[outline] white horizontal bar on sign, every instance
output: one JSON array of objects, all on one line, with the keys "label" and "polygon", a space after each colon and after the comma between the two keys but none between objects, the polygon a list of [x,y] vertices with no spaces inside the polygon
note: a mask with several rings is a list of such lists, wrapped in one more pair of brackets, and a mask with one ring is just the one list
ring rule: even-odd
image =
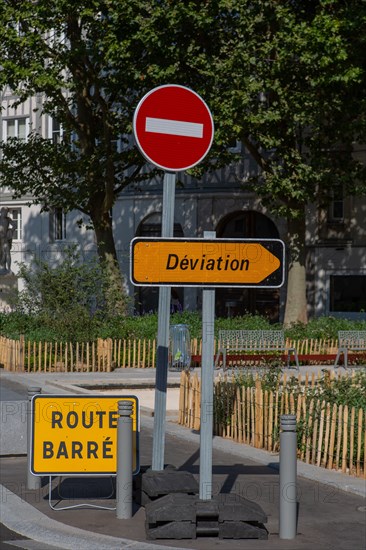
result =
[{"label": "white horizontal bar on sign", "polygon": [[167,134],[181,136],[199,138],[203,138],[203,124],[165,119],[158,118],[146,117],[146,121],[145,130],[147,132]]}]

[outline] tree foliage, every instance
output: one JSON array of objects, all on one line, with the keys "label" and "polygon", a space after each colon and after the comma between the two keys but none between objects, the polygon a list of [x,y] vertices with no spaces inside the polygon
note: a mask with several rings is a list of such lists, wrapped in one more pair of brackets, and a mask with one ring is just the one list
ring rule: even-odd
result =
[{"label": "tree foliage", "polygon": [[[242,182],[244,188],[254,190],[273,213],[288,218],[288,243],[290,254],[286,321],[306,321],[305,271],[305,211],[310,202],[322,206],[329,201],[335,188],[343,188],[345,194],[365,193],[365,167],[355,153],[355,143],[365,143],[365,88],[366,4],[357,0],[307,0],[302,2],[267,0],[191,0],[184,2],[174,0],[84,1],[9,0],[1,4],[0,52],[1,60],[0,86],[7,84],[20,94],[20,101],[34,94],[46,93],[45,111],[62,123],[67,139],[57,146],[33,134],[26,143],[7,143],[3,148],[2,168],[7,181],[21,194],[31,192],[45,205],[57,205],[86,212],[93,222],[101,256],[115,258],[110,211],[118,195],[131,182],[148,176],[142,169],[143,161],[130,139],[132,115],[139,99],[154,86],[169,83],[180,83],[191,87],[205,99],[213,112],[216,134],[211,156],[192,172],[198,176],[209,167],[213,169],[234,161],[227,148],[234,138],[240,140],[258,164],[258,175]],[[115,149],[114,141],[121,136],[125,145],[120,152]]]},{"label": "tree foliage", "polygon": [[57,266],[51,267],[45,260],[37,259],[30,265],[20,264],[19,276],[23,279],[24,287],[17,297],[14,307],[16,319],[24,321],[29,318],[34,326],[42,326],[44,331],[50,331],[52,334],[70,341],[89,340],[95,338],[102,326],[117,316],[114,307],[117,297],[110,294],[112,291],[107,274],[95,260],[82,258],[73,246],[64,251],[62,258]]},{"label": "tree foliage", "polygon": [[357,154],[355,144],[365,143],[365,52],[366,5],[358,1],[323,0],[300,2],[265,0],[223,0],[215,2],[159,2],[151,5],[149,18],[141,28],[144,41],[149,40],[151,27],[163,29],[151,44],[148,54],[158,60],[158,52],[164,49],[164,63],[151,62],[143,77],[164,80],[173,74],[179,82],[183,78],[204,97],[214,114],[216,132],[214,153],[217,164],[228,163],[227,146],[235,138],[241,141],[258,164],[258,174],[243,182],[243,187],[256,192],[273,213],[288,218],[287,242],[289,251],[288,287],[285,322],[307,321],[305,230],[305,213],[310,202],[321,208],[331,200],[334,190],[342,189],[344,194],[366,194],[365,165]]},{"label": "tree foliage", "polygon": [[[1,86],[8,85],[20,98],[14,103],[19,105],[30,97],[43,93],[42,114],[48,114],[63,125],[63,143],[53,143],[39,135],[38,128],[34,128],[27,142],[11,141],[3,146],[6,160],[2,166],[18,194],[32,190],[36,198],[46,206],[61,206],[67,211],[75,208],[90,216],[93,222],[98,226],[101,214],[109,211],[118,193],[135,178],[144,162],[130,143],[131,119],[136,99],[132,76],[134,60],[130,59],[131,51],[125,51],[118,67],[110,59],[110,53],[117,47],[123,50],[120,40],[122,29],[115,23],[116,14],[111,9],[111,2],[59,1],[54,2],[23,0],[2,3],[1,19],[4,23],[1,30]],[[124,31],[128,34],[132,32],[133,21],[129,20]],[[122,150],[116,149],[116,140],[122,140]],[[12,163],[18,149],[23,155]]]},{"label": "tree foliage", "polygon": [[[11,139],[2,145],[1,182],[15,189],[15,197],[29,194],[46,209],[57,206],[67,211],[78,210],[86,215],[95,231],[99,257],[108,268],[114,285],[122,294],[122,285],[118,268],[110,212],[119,193],[132,181],[147,178],[140,173],[144,162],[131,143],[131,123],[133,109],[136,103],[135,68],[139,53],[131,48],[130,38],[136,30],[135,12],[138,8],[138,2],[130,2],[121,21],[113,2],[57,0],[53,2],[25,0],[1,2],[0,57],[2,69],[0,73],[0,87],[9,86],[19,98],[14,105],[19,105],[31,97],[42,95],[43,101],[35,107],[62,125],[63,137],[62,143],[54,143],[39,134],[39,128],[33,128],[28,140]],[[119,309],[124,310],[124,301],[119,299]],[[118,57],[113,54],[116,48],[120,53]],[[123,144],[121,148],[115,147],[118,141]]]}]

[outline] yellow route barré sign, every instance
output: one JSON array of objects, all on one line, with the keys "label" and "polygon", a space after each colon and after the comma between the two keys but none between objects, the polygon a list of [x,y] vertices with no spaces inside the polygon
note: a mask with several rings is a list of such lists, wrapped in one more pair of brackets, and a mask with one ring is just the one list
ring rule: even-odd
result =
[{"label": "yellow route barr\u00e9 sign", "polygon": [[131,243],[131,281],[136,285],[211,286],[259,286],[275,288],[282,286],[284,279],[284,243],[278,239],[258,239],[236,240],[225,239],[134,238]]},{"label": "yellow route barr\u00e9 sign", "polygon": [[117,437],[118,401],[127,400],[132,402],[133,450],[133,474],[139,473],[139,407],[138,398],[134,396],[118,395],[61,395],[39,395],[33,396],[32,403],[31,466],[31,472],[35,475],[65,475],[82,474],[115,475],[117,471]]}]

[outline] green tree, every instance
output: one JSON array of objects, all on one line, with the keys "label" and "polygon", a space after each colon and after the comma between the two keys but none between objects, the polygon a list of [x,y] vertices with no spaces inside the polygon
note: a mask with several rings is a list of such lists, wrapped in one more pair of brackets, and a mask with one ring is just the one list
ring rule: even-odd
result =
[{"label": "green tree", "polygon": [[261,172],[259,177],[253,178],[251,186],[272,211],[287,218],[288,226],[287,242],[289,253],[288,284],[285,324],[307,320],[305,249],[305,216],[308,205],[313,202],[319,207],[328,203],[335,188],[342,187],[345,194],[365,193],[365,167],[355,156],[355,141],[365,141],[365,65],[364,61],[366,18],[366,7],[362,2],[323,1],[291,2],[262,1],[256,2],[225,2],[231,9],[231,23],[222,27],[219,40],[222,47],[215,63],[220,91],[216,99],[212,96],[212,108],[223,124],[222,130],[239,138],[257,162]]},{"label": "green tree", "polygon": [[[365,143],[365,90],[366,4],[358,1],[325,0],[298,2],[267,0],[221,0],[209,2],[178,2],[162,1],[149,3],[149,17],[144,19],[140,27],[141,40],[145,43],[149,62],[142,77],[152,83],[172,80],[191,86],[204,97],[213,112],[216,131],[212,167],[232,162],[234,157],[228,155],[227,146],[235,138],[239,139],[258,164],[259,175],[243,182],[243,188],[254,190],[273,213],[286,218],[288,223],[288,287],[285,320],[286,326],[297,321],[307,322],[306,278],[305,215],[310,202],[321,208],[330,202],[334,189],[342,188],[344,194],[366,194],[365,167],[355,153],[355,143]],[[202,173],[203,166],[195,172]]]},{"label": "green tree", "polygon": [[[366,4],[357,0],[311,0],[300,2],[269,0],[190,0],[186,2],[176,0],[82,1],[9,0],[1,4],[0,52],[2,69],[0,85],[8,84],[20,93],[21,101],[32,94],[45,93],[47,98],[44,109],[63,124],[67,138],[58,148],[34,135],[24,144],[5,144],[2,166],[7,182],[21,193],[32,192],[42,204],[75,208],[89,215],[95,228],[100,256],[116,264],[110,210],[117,196],[129,182],[141,177],[142,159],[130,142],[132,113],[143,94],[157,85],[174,82],[189,86],[203,96],[213,112],[216,130],[215,141],[209,162],[212,169],[235,160],[226,147],[235,137],[241,141],[259,165],[259,176],[242,185],[255,191],[272,211],[287,218],[289,259],[287,300],[285,322],[306,321],[305,250],[305,214],[309,203],[327,204],[336,185],[343,187],[345,193],[365,193],[365,168],[354,154],[354,142],[365,142],[365,50]],[[125,146],[121,153],[112,144],[118,136],[124,136]],[[199,174],[209,166],[205,162],[194,173]]]},{"label": "green tree", "polygon": [[[60,207],[65,211],[78,210],[88,216],[95,233],[100,260],[108,266],[111,279],[122,295],[122,283],[118,267],[112,228],[111,210],[119,194],[131,183],[151,177],[151,167],[147,168],[131,137],[133,112],[142,96],[154,86],[174,80],[189,84],[205,78],[199,69],[193,67],[195,52],[202,48],[199,42],[204,41],[207,48],[212,47],[205,38],[212,18],[204,4],[140,0],[119,1],[103,0],[52,0],[7,0],[0,3],[0,89],[9,86],[19,98],[13,103],[18,106],[31,97],[42,97],[42,115],[51,115],[63,128],[63,140],[59,144],[43,138],[34,127],[27,140],[11,139],[1,144],[0,183],[15,189],[15,196],[30,196],[45,209]],[[186,58],[182,65],[169,66],[172,52]],[[122,150],[116,149],[116,139],[122,140]],[[119,310],[124,310],[124,300],[120,300]],[[171,39],[164,32],[174,30]],[[184,26],[179,28],[183,16]],[[170,42],[166,51],[166,38]]]},{"label": "green tree", "polygon": [[[43,97],[42,114],[49,115],[61,125],[63,132],[62,143],[54,143],[38,134],[38,128],[34,128],[26,141],[11,139],[2,144],[1,184],[13,187],[16,196],[30,195],[45,208],[61,207],[66,211],[77,210],[85,214],[95,232],[99,258],[107,268],[114,286],[120,291],[120,297],[115,305],[120,311],[124,311],[123,286],[113,237],[111,210],[119,193],[132,181],[147,178],[140,171],[145,162],[132,144],[131,133],[132,112],[136,105],[139,78],[135,67],[140,55],[130,42],[138,26],[134,16],[139,10],[139,2],[124,3],[124,17],[119,21],[119,12],[111,1],[83,1],[7,0],[0,3],[0,88],[10,87],[19,98],[14,105],[19,105],[32,96]],[[119,53],[115,63],[113,51],[117,49]],[[122,150],[116,147],[117,139],[122,143]]]}]

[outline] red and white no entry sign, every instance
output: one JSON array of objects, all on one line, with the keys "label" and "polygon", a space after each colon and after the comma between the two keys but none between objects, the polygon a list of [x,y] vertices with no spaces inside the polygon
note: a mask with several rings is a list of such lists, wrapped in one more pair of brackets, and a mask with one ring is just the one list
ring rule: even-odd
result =
[{"label": "red and white no entry sign", "polygon": [[133,129],[137,144],[142,153],[149,162],[164,170],[172,172],[185,170],[194,166],[204,159],[210,148],[213,140],[214,126],[211,113],[203,99],[195,92],[185,87],[178,85],[165,85],[153,89],[141,99],[134,114]]}]

